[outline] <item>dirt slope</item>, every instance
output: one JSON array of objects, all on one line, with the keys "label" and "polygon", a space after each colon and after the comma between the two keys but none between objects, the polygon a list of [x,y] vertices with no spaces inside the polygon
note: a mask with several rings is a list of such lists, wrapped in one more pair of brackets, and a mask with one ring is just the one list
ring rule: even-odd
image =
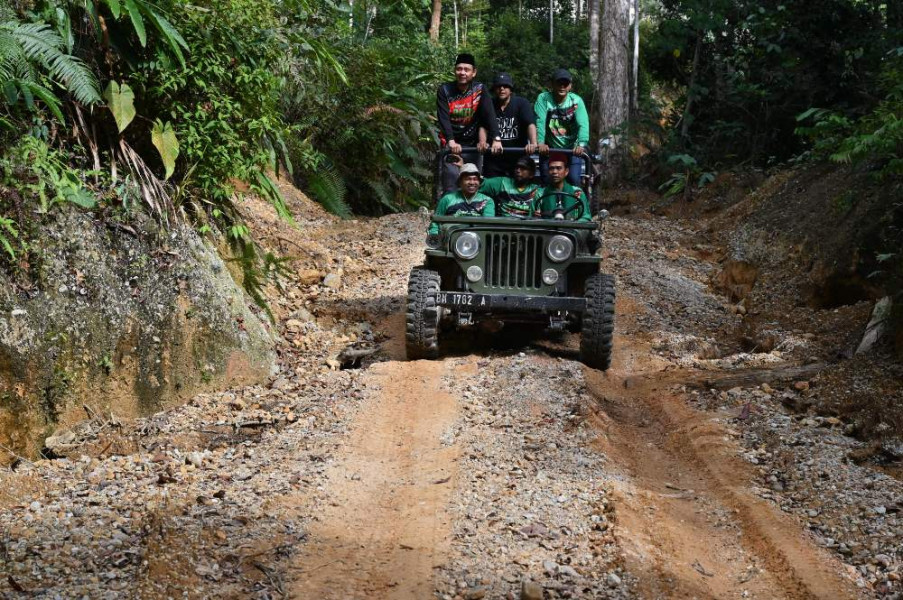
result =
[{"label": "dirt slope", "polygon": [[715,253],[698,229],[662,218],[617,218],[608,223],[607,266],[619,278],[618,341],[613,369],[603,375],[576,362],[577,339],[518,339],[503,345],[458,341],[439,362],[402,361],[402,312],[407,272],[419,257],[425,224],[417,214],[343,223],[295,205],[303,215],[296,229],[278,223],[264,205],[248,205],[273,247],[300,257],[272,302],[279,321],[281,371],[269,384],[196,397],[190,404],[146,419],[106,427],[93,442],[64,459],[21,464],[0,476],[0,590],[5,597],[382,598],[888,598],[901,594],[901,483],[893,476],[847,458],[864,445],[844,434],[844,423],[801,409],[823,363],[809,360],[818,346],[807,331],[773,322],[771,349],[745,351],[734,336],[744,317],[710,287]]}]

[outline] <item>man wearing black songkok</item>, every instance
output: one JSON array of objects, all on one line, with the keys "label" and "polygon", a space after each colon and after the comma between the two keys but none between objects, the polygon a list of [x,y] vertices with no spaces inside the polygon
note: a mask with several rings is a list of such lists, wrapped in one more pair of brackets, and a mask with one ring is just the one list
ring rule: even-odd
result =
[{"label": "man wearing black songkok", "polygon": [[[491,99],[485,86],[481,83],[474,81],[477,71],[473,54],[462,53],[457,56],[455,63],[455,81],[440,85],[437,94],[437,113],[440,141],[453,155],[462,155],[462,146],[477,147],[479,143],[479,128],[485,128],[492,143],[493,150],[501,149],[501,142]],[[443,179],[443,191],[449,191],[457,185],[458,167],[447,163]],[[477,162],[477,155],[473,152],[464,154],[462,162]]]}]

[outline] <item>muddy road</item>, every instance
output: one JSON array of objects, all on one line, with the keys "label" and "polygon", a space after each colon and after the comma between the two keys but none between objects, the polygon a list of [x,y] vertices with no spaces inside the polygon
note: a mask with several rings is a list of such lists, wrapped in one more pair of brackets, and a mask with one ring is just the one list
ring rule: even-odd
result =
[{"label": "muddy road", "polygon": [[282,370],[270,384],[199,396],[189,404],[136,422],[114,424],[65,458],[21,463],[0,475],[0,592],[4,597],[375,598],[900,598],[900,506],[903,484],[887,474],[845,459],[862,444],[844,435],[842,425],[790,411],[791,399],[804,396],[819,368],[817,343],[801,331],[768,323],[777,340],[768,352],[744,351],[735,334],[744,317],[711,287],[716,255],[689,226],[657,218],[615,218],[607,225],[606,267],[619,278],[614,366],[604,374],[576,362],[576,337],[457,344],[437,362],[403,360],[403,310],[407,271],[419,258],[425,222],[415,214],[344,223],[311,213],[296,231],[278,223],[261,204],[254,215],[274,250],[295,254],[304,268],[270,296],[278,321]]}]

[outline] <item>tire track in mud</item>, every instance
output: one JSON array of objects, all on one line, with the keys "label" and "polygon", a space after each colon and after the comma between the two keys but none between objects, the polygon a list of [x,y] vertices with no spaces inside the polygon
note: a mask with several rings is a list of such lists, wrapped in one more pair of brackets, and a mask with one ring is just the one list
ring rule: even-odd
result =
[{"label": "tire track in mud", "polygon": [[606,373],[586,369],[586,380],[598,410],[592,419],[603,434],[603,451],[625,470],[627,476],[614,481],[619,497],[618,530],[630,571],[639,579],[639,595],[650,598],[713,598],[736,597],[769,598],[859,598],[843,564],[826,551],[814,545],[796,522],[753,494],[751,486],[756,474],[740,459],[726,427],[707,414],[696,411],[669,389],[693,379],[688,372],[663,371],[666,363],[653,355],[647,345],[620,337],[612,369]]},{"label": "tire track in mud", "polygon": [[328,504],[315,519],[308,543],[295,563],[292,597],[326,599],[369,598],[424,598],[432,596],[433,567],[446,554],[452,524],[446,508],[457,477],[458,448],[443,443],[443,435],[455,422],[459,411],[456,400],[441,388],[446,369],[445,363],[437,361],[394,362],[376,363],[368,369],[369,385],[381,389],[363,405],[350,430],[349,439],[328,475]]}]

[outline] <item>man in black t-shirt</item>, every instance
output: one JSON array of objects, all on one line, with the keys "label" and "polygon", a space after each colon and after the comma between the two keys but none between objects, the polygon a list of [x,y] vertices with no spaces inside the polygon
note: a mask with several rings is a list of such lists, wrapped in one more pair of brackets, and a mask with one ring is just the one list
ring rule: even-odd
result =
[{"label": "man in black t-shirt", "polygon": [[[526,154],[531,154],[537,150],[537,132],[533,107],[526,99],[513,93],[513,81],[509,74],[502,72],[495,77],[492,84],[493,104],[498,132],[502,147],[525,149]],[[499,153],[498,149],[493,147],[493,154],[485,158],[484,165],[484,177],[512,176],[516,164],[521,155],[517,153]],[[480,131],[482,141],[485,132]]]},{"label": "man in black t-shirt", "polygon": [[[481,151],[487,147],[484,132],[488,130],[488,135],[493,138],[492,147],[493,151],[501,150],[500,138],[496,126],[495,114],[484,85],[474,80],[477,72],[474,56],[468,53],[461,53],[455,59],[455,81],[441,84],[437,92],[437,117],[439,128],[440,143],[455,155],[462,155],[462,147],[480,147]],[[443,192],[449,192],[457,186],[458,172],[458,164],[478,162],[476,151],[464,154],[463,159],[445,165],[443,176]]]}]

